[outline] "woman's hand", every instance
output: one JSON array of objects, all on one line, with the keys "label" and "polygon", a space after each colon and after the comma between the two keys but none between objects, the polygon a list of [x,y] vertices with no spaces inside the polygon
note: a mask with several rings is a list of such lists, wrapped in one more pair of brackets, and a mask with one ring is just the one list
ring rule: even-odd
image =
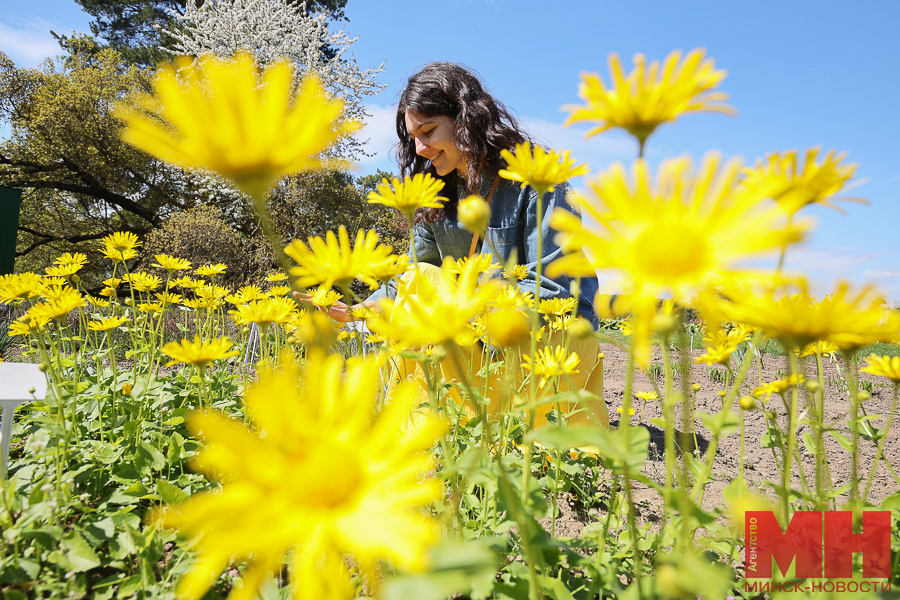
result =
[{"label": "woman's hand", "polygon": [[[334,320],[340,322],[353,322],[357,320],[350,311],[358,307],[363,306],[370,308],[374,307],[374,303],[370,305],[365,303],[350,306],[342,302],[338,301],[327,310],[328,316]],[[305,305],[314,306],[311,300],[311,295],[294,291],[293,296]],[[323,307],[316,307],[320,310],[324,311]]]}]

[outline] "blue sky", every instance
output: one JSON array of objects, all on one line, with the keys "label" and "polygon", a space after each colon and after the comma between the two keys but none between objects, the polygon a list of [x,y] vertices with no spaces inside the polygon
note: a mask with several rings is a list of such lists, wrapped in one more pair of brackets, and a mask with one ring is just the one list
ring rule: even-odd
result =
[{"label": "blue sky", "polygon": [[[598,171],[614,160],[632,161],[637,146],[623,135],[611,134],[584,140],[583,129],[563,128],[561,105],[576,103],[579,72],[595,71],[607,78],[607,55],[615,50],[630,67],[632,54],[642,52],[650,59],[663,59],[671,50],[704,47],[728,76],[721,86],[739,112],[737,117],[708,114],[690,115],[660,129],[649,141],[648,157],[654,164],[666,157],[687,153],[698,159],[711,148],[752,161],[772,151],[815,146],[848,152],[848,161],[858,163],[858,185],[849,194],[869,199],[870,205],[845,204],[846,216],[818,206],[807,213],[819,222],[806,244],[788,254],[788,266],[809,274],[824,292],[838,278],[874,283],[895,301],[900,301],[900,186],[900,112],[896,103],[900,95],[900,3],[893,0],[844,2],[821,0],[692,1],[644,0],[619,1],[435,0],[348,0],[346,32],[359,38],[352,50],[363,68],[386,63],[379,80],[388,86],[380,95],[366,99],[371,118],[364,133],[375,156],[358,165],[361,173],[392,169],[393,107],[406,79],[428,61],[452,60],[478,71],[493,94],[507,104],[530,131],[559,149],[571,149],[574,157]],[[88,18],[72,0],[2,0],[5,9],[0,17],[0,48],[22,66],[32,66],[58,50],[48,32],[88,31]]]}]

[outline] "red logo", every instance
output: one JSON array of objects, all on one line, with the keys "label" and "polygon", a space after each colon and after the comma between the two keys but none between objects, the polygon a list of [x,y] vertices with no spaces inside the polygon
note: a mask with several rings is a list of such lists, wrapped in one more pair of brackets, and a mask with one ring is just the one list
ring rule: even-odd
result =
[{"label": "red logo", "polygon": [[863,553],[863,578],[890,578],[891,558],[890,546],[891,526],[890,511],[867,511],[863,513],[862,533],[853,534],[851,511],[799,511],[794,514],[786,531],[782,531],[772,511],[746,511],[745,516],[746,535],[745,564],[746,578],[771,578],[773,557],[782,575],[786,574],[792,562],[796,559],[795,574],[797,578],[852,578],[852,553]]}]

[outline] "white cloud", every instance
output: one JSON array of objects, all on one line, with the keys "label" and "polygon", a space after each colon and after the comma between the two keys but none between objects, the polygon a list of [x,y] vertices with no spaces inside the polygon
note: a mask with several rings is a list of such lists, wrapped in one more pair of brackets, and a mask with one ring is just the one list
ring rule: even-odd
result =
[{"label": "white cloud", "polygon": [[373,172],[379,168],[388,171],[396,171],[396,165],[391,150],[397,139],[395,124],[396,106],[383,107],[375,104],[367,104],[363,106],[369,115],[363,128],[354,135],[357,139],[364,142],[364,148],[366,152],[373,155],[359,159],[359,165],[365,172]]},{"label": "white cloud", "polygon": [[62,53],[58,43],[50,33],[51,29],[61,32],[69,31],[64,24],[58,23],[52,23],[40,18],[35,18],[28,20],[16,19],[14,23],[0,23],[0,50],[8,54],[18,67],[32,68],[37,66],[46,58]]}]

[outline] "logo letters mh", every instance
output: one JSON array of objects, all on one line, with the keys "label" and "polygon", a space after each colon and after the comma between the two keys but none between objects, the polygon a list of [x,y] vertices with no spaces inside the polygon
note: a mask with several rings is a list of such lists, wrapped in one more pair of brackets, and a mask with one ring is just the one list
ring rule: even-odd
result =
[{"label": "logo letters mh", "polygon": [[747,511],[745,515],[746,537],[745,562],[746,578],[771,578],[773,557],[782,574],[786,574],[792,561],[796,558],[795,575],[799,578],[852,578],[852,553],[857,552],[863,553],[863,577],[868,578],[889,578],[891,565],[890,542],[890,511],[868,511],[863,513],[862,533],[854,534],[852,527],[852,511],[828,511],[824,512],[802,511],[794,513],[787,530],[783,532],[773,513],[769,511]]}]

